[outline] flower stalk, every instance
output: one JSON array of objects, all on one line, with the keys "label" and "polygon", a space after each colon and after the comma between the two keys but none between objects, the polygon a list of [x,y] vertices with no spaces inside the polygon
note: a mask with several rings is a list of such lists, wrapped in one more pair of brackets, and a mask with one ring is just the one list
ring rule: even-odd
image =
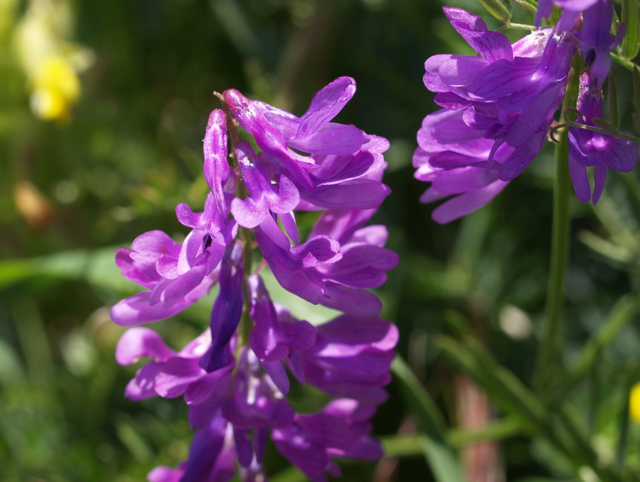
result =
[{"label": "flower stalk", "polygon": [[[247,280],[251,273],[253,257],[253,246],[254,242],[251,229],[240,226],[239,228],[240,236],[243,242],[243,264],[244,274],[242,286],[243,292],[243,302],[242,315],[239,323],[238,332],[238,339],[236,349],[236,357],[239,356],[240,348],[249,343],[249,337],[253,324],[250,314],[250,299]],[[236,197],[243,199],[247,198],[248,192],[242,178],[236,150],[236,146],[239,141],[238,123],[233,116],[223,95],[216,92],[214,95],[220,99],[222,109],[226,116],[230,144],[231,148],[229,152],[234,167],[238,173],[238,177],[236,189]]]},{"label": "flower stalk", "polygon": [[[570,223],[569,204],[572,186],[568,162],[569,154],[568,129],[562,129],[560,141],[555,147],[555,167],[551,253],[549,277],[547,291],[545,314],[542,327],[542,336],[537,359],[536,371],[534,375],[534,385],[540,394],[546,389],[554,387],[560,382],[563,371],[561,358],[563,341],[562,322],[562,312],[564,304],[564,285],[569,255]],[[573,70],[570,75],[561,111],[563,114],[566,108],[574,104],[577,91],[577,77]],[[561,118],[560,123],[565,122],[565,118]]]}]

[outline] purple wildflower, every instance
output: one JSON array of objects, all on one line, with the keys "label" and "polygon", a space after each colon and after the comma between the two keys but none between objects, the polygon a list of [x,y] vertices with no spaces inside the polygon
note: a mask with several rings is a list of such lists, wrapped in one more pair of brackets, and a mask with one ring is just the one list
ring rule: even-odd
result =
[{"label": "purple wildflower", "polygon": [[[237,460],[243,481],[267,480],[261,463],[269,432],[284,455],[319,481],[324,471],[340,473],[332,457],[380,458],[380,444],[370,437],[372,415],[387,396],[383,388],[390,380],[389,371],[398,332],[392,323],[377,317],[382,305],[375,295],[365,290],[383,285],[387,271],[398,263],[397,255],[384,247],[388,236],[384,226],[364,226],[390,191],[381,181],[388,140],[367,134],[355,127],[331,122],[355,93],[354,79],[342,76],[317,93],[302,118],[229,90],[221,96],[227,111],[213,110],[204,137],[204,176],[210,190],[202,213],[195,213],[184,203],[175,210],[179,222],[191,230],[181,245],[159,230],[136,237],[130,249],[119,249],[116,261],[126,277],[149,290],[116,303],[111,312],[116,323],[126,326],[167,318],[190,306],[218,283],[220,290],[212,309],[209,329],[177,353],[168,347],[156,333],[146,328],[132,328],[123,334],[116,351],[117,362],[129,365],[144,357],[149,358],[127,386],[126,396],[135,401],[155,396],[168,398],[183,397],[189,408],[189,422],[196,431],[187,460],[174,469],[159,466],[147,476],[151,482],[229,481],[234,475]],[[319,327],[297,320],[286,307],[273,302],[258,271],[268,266],[281,286],[307,301],[343,311],[344,315]],[[317,414],[296,414],[285,397],[290,388],[289,372],[302,384],[308,383],[338,398]],[[305,242],[300,241],[295,211],[323,211]],[[312,468],[301,454],[298,440],[306,440],[323,463]],[[246,141],[236,141],[236,120],[256,141],[258,152]],[[255,270],[247,264],[257,246],[265,259]],[[331,423],[333,432],[322,434],[320,425]],[[228,139],[235,165],[228,164]]]},{"label": "purple wildflower", "polygon": [[346,457],[367,460],[375,460],[383,454],[380,443],[367,436],[371,429],[369,419],[375,411],[372,407],[350,399],[336,399],[319,412],[307,415],[297,415],[294,423],[284,429],[274,430],[272,437],[277,448],[283,455],[302,470],[312,482],[327,482],[325,471],[337,478],[342,473],[332,457]]},{"label": "purple wildflower", "polygon": [[[637,163],[639,150],[637,144],[631,141],[617,138],[611,135],[604,134],[575,127],[570,127],[569,132],[569,167],[576,195],[581,202],[586,203],[592,198],[594,206],[597,203],[604,189],[607,170],[611,169],[620,172],[627,172],[633,169]],[[577,109],[582,113],[583,119],[578,118],[577,122],[587,125],[596,126],[590,119],[603,117],[603,94],[598,79],[586,72],[580,76],[580,86],[577,104]],[[594,166],[594,182],[593,199],[587,175],[587,166]]]},{"label": "purple wildflower", "polygon": [[445,7],[444,11],[453,26],[478,53],[481,57],[437,55],[426,60],[424,82],[427,88],[437,94],[434,101],[445,109],[426,117],[418,134],[419,147],[414,156],[417,179],[432,182],[431,188],[421,197],[421,202],[431,202],[452,195],[458,195],[433,212],[434,219],[442,223],[456,219],[486,204],[504,188],[507,182],[519,175],[539,152],[564,94],[572,59],[579,40],[570,32],[559,35],[550,29],[537,30],[512,45],[503,34],[489,31],[480,18],[461,9]]},{"label": "purple wildflower", "polygon": [[[476,50],[479,56],[435,55],[425,61],[424,85],[437,96],[433,99],[442,109],[425,117],[417,138],[419,146],[413,157],[416,178],[432,184],[419,200],[428,203],[453,196],[433,211],[432,218],[439,223],[447,223],[487,204],[513,179],[519,175],[539,152],[553,122],[553,118],[563,99],[574,55],[580,51],[585,60],[586,72],[582,74],[578,107],[584,117],[577,121],[594,127],[592,119],[602,116],[602,86],[611,67],[610,54],[623,38],[626,29],[621,23],[616,35],[610,34],[614,12],[613,0],[540,0],[536,16],[536,25],[551,14],[554,4],[564,9],[556,28],[538,29],[512,45],[503,34],[489,31],[482,19],[461,9],[444,7],[444,12],[457,32]],[[584,203],[592,197],[585,166],[594,166],[595,185],[593,199],[595,205],[603,190],[607,167],[621,172],[631,170],[637,162],[638,146],[614,136],[571,127],[569,134],[570,146],[569,167],[577,196]]]},{"label": "purple wildflower", "polygon": [[626,31],[624,24],[619,25],[616,35],[610,34],[614,11],[613,0],[599,0],[583,12],[583,28],[575,34],[581,40],[580,49],[583,54],[587,68],[598,85],[603,86],[611,66],[611,59],[610,54],[622,40]]}]

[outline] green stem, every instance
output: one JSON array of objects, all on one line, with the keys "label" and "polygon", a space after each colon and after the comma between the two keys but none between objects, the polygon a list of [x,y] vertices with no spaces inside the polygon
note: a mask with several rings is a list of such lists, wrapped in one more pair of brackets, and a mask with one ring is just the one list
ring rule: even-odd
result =
[{"label": "green stem", "polygon": [[[243,309],[238,329],[238,341],[236,351],[238,353],[239,348],[249,343],[249,337],[253,324],[250,314],[250,299],[248,289],[247,280],[252,271],[253,251],[253,247],[254,243],[252,231],[243,227],[239,228],[241,238],[244,246],[243,255],[244,274],[243,285]],[[214,93],[220,99],[222,109],[226,115],[227,125],[231,147],[230,154],[233,164],[238,173],[238,178],[236,190],[236,198],[245,199],[248,194],[246,187],[243,182],[237,156],[235,151],[235,147],[239,141],[238,124],[233,117],[229,108],[222,94]]]},{"label": "green stem", "polygon": [[522,6],[531,12],[535,14],[536,12],[536,6],[525,0],[514,0],[514,2]]},{"label": "green stem", "polygon": [[616,54],[612,53],[611,54],[611,58],[619,64],[631,71],[638,65],[636,64],[630,60]]},{"label": "green stem", "polygon": [[510,29],[514,29],[525,30],[530,32],[536,29],[536,27],[532,25],[516,23],[509,22],[509,23],[498,29],[497,32],[501,32]]},{"label": "green stem", "polygon": [[[554,196],[551,253],[550,267],[545,312],[542,328],[542,337],[537,360],[536,371],[534,375],[534,385],[540,394],[557,385],[561,379],[563,371],[562,365],[563,339],[561,318],[564,302],[564,289],[565,277],[569,254],[570,226],[569,204],[572,187],[568,165],[569,148],[568,143],[568,129],[564,129],[561,134],[560,143],[555,146],[555,163]],[[561,112],[574,103],[575,80],[576,76],[571,74]]]}]

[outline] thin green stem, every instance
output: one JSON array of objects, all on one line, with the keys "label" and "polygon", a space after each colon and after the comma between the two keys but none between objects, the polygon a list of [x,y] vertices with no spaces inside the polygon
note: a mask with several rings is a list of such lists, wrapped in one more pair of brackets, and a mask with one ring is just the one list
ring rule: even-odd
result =
[{"label": "thin green stem", "polygon": [[631,71],[638,65],[634,63],[634,62],[619,55],[612,53],[611,54],[611,58],[619,64]]},{"label": "thin green stem", "polygon": [[536,6],[532,4],[526,0],[512,0],[516,3],[522,6],[531,12],[535,14],[536,12]]},{"label": "thin green stem", "polygon": [[[536,371],[534,375],[534,385],[539,393],[543,393],[548,389],[556,386],[562,377],[563,371],[561,356],[563,352],[562,313],[564,302],[564,289],[565,277],[569,254],[570,226],[569,201],[572,187],[568,165],[568,129],[564,129],[561,134],[560,143],[556,145],[555,154],[555,162],[556,166],[554,184],[554,196],[551,253],[550,268],[547,293],[545,316],[542,327],[542,337],[537,360]],[[573,104],[576,77],[573,73],[570,77],[561,112],[565,111],[568,106]],[[560,118],[561,123],[565,120]]]},{"label": "thin green stem", "polygon": [[[244,246],[243,253],[244,276],[243,283],[243,309],[238,330],[238,340],[236,354],[239,348],[249,343],[249,337],[253,324],[250,314],[250,301],[247,282],[248,276],[252,273],[253,250],[254,241],[252,231],[243,227],[239,228],[241,238]],[[214,95],[220,99],[222,108],[226,115],[228,132],[231,146],[230,155],[234,166],[238,172],[238,178],[236,190],[236,197],[242,199],[246,198],[248,193],[242,179],[237,156],[235,151],[235,147],[239,141],[238,124],[233,117],[227,104],[222,95],[215,93]]]},{"label": "thin green stem", "polygon": [[516,23],[509,22],[509,23],[498,29],[497,32],[502,32],[509,29],[517,29],[529,31],[532,31],[536,29],[536,27],[532,25]]}]

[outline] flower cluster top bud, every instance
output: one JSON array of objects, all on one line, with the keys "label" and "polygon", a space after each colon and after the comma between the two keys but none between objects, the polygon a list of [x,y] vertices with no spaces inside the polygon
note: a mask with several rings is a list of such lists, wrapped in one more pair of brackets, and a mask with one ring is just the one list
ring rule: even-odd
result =
[{"label": "flower cluster top bud", "polygon": [[[601,89],[610,69],[610,53],[622,39],[625,29],[621,25],[616,36],[610,33],[614,10],[612,0],[546,0],[539,3],[536,24],[550,14],[554,2],[565,9],[560,22],[553,28],[539,28],[512,45],[502,33],[489,31],[481,18],[461,9],[445,7],[444,11],[454,29],[477,51],[478,56],[436,55],[426,60],[424,82],[426,87],[436,94],[434,100],[442,109],[426,117],[418,134],[418,148],[413,157],[416,179],[433,183],[420,199],[425,203],[456,195],[434,210],[433,219],[446,224],[490,202],[509,182],[520,174],[540,151],[564,97],[574,56],[580,51],[594,89]],[[622,164],[608,163],[608,167],[617,170],[628,170],[635,164],[629,161]],[[628,143],[617,147],[627,150],[625,157],[633,157],[633,147]],[[585,201],[584,177],[580,176],[581,181],[579,199]],[[595,165],[601,162],[582,160],[582,165]]]},{"label": "flower cluster top bud", "polygon": [[[235,459],[240,463],[243,480],[263,480],[262,456],[269,431],[279,451],[314,481],[326,480],[324,473],[340,474],[333,457],[371,459],[381,456],[381,445],[370,436],[370,418],[387,396],[383,388],[390,380],[389,370],[399,332],[392,323],[377,316],[381,308],[380,300],[366,289],[380,287],[399,258],[384,246],[388,236],[384,226],[364,226],[391,190],[380,181],[386,164],[382,153],[389,147],[388,141],[351,126],[331,122],[357,90],[353,79],[342,76],[317,93],[302,118],[261,102],[250,100],[234,89],[220,95],[224,109],[211,112],[204,139],[204,175],[210,190],[202,213],[195,213],[184,203],[175,209],[179,222],[191,230],[181,245],[159,230],[136,237],[130,249],[119,249],[115,259],[124,276],[147,289],[118,303],[111,310],[112,319],[123,327],[160,320],[184,310],[219,284],[219,294],[212,307],[210,327],[198,338],[177,353],[165,345],[156,333],[146,328],[130,328],[120,340],[116,356],[120,364],[134,363],[140,357],[152,358],[127,386],[126,395],[134,401],[154,396],[182,397],[189,406],[190,423],[197,431],[187,460],[176,469],[161,466],[149,474],[150,482],[231,480]],[[280,285],[304,300],[342,311],[343,315],[318,327],[296,319],[286,307],[273,302],[259,272],[267,265]],[[309,383],[337,399],[315,414],[296,414],[286,399],[290,386],[288,371],[301,383]],[[306,240],[299,238],[295,211],[322,211]],[[259,150],[238,136],[238,124],[252,137]],[[253,250],[258,247],[264,260],[253,269]]]}]

